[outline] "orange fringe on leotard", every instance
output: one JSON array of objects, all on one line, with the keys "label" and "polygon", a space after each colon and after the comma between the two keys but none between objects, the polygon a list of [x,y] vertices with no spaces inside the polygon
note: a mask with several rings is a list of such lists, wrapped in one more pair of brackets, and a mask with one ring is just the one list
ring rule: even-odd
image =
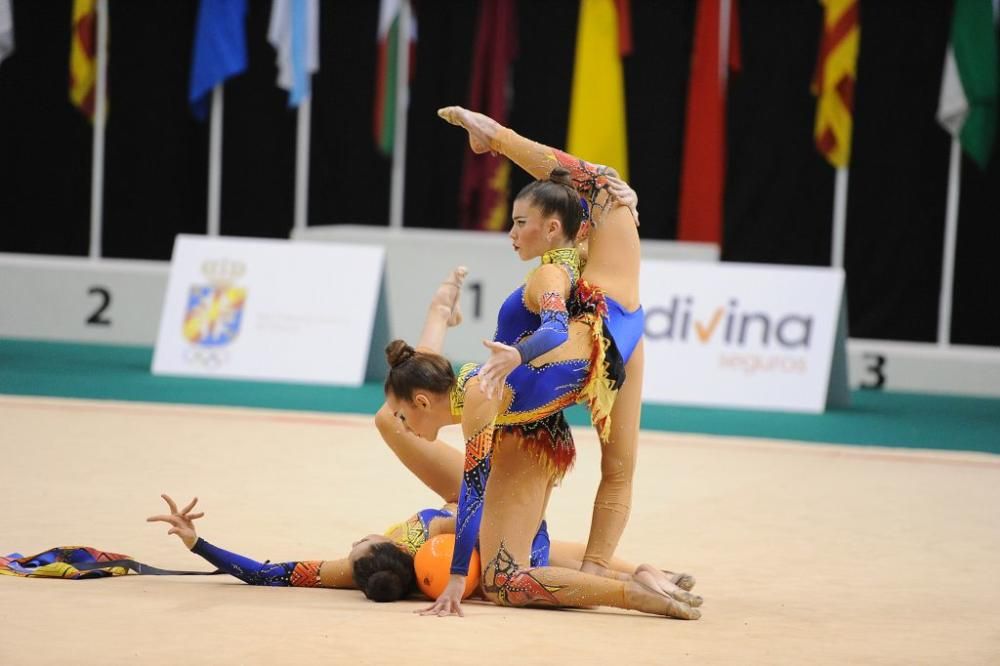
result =
[{"label": "orange fringe on leotard", "polygon": [[534,459],[536,463],[544,467],[558,483],[572,467],[576,456],[575,445],[571,431],[561,410],[535,422],[516,425],[499,426],[496,439],[508,440],[512,438],[516,441],[519,449]]}]

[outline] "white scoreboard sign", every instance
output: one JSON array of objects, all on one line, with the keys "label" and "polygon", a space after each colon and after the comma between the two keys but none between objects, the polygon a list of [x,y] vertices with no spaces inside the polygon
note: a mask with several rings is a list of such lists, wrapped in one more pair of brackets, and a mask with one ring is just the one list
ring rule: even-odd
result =
[{"label": "white scoreboard sign", "polygon": [[154,374],[202,376],[361,386],[364,380],[382,276],[384,251],[382,247],[235,238],[214,238],[181,235],[176,240],[153,360]]},{"label": "white scoreboard sign", "polygon": [[846,404],[848,394],[845,345],[844,272],[839,269],[747,264],[714,264],[683,262],[643,261],[641,273],[641,298],[646,314],[643,400],[653,402],[712,406],[820,412],[831,404]]}]

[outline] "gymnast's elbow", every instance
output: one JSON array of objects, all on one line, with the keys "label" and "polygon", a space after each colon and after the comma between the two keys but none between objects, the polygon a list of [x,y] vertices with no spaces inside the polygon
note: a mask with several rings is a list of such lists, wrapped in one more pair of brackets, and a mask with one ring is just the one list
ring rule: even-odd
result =
[{"label": "gymnast's elbow", "polygon": [[374,417],[374,424],[378,430],[383,436],[391,434],[395,431],[397,426],[395,417],[392,410],[388,404],[383,404]]}]

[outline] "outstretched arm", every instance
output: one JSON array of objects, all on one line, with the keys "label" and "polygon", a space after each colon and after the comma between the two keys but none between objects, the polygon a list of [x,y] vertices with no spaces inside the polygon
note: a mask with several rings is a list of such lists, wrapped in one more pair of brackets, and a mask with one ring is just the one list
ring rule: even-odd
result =
[{"label": "outstretched arm", "polygon": [[215,546],[198,537],[193,521],[202,517],[204,512],[191,513],[198,501],[196,497],[180,511],[170,496],[164,494],[160,497],[167,503],[170,513],[148,517],[146,522],[165,522],[172,526],[168,534],[177,535],[187,548],[221,570],[251,585],[337,588],[355,589],[351,565],[348,558],[320,561],[302,561],[278,563],[262,563]]}]

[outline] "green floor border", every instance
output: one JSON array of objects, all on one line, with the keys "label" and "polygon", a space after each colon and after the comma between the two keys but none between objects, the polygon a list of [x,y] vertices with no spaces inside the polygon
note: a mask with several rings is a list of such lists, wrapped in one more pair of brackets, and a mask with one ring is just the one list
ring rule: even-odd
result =
[{"label": "green floor border", "polygon": [[[373,382],[358,388],[333,387],[280,383],[161,377],[150,374],[152,348],[0,339],[0,394],[230,406],[325,412],[372,414],[382,403],[382,386]],[[854,391],[850,407],[818,415],[667,406],[646,404],[643,409],[642,428],[654,430],[845,444],[990,452],[1000,454],[1000,400],[940,395]],[[570,422],[577,425],[587,424],[587,414],[577,406],[567,412]]]}]

